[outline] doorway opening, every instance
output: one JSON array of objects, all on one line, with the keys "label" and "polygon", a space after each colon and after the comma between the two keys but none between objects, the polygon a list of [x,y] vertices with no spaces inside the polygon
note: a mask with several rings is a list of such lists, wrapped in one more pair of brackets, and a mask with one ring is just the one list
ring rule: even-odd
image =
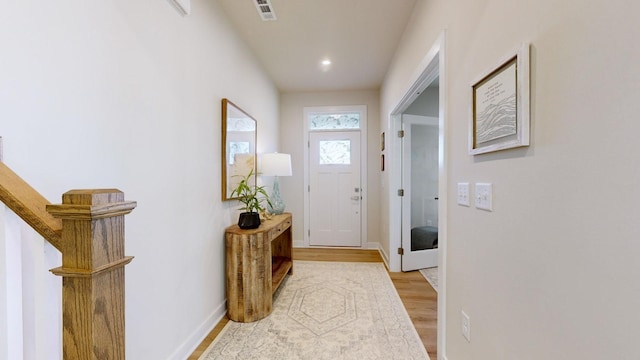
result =
[{"label": "doorway opening", "polygon": [[[429,86],[438,84],[437,95],[438,151],[437,194],[432,197],[437,204],[437,271],[438,285],[437,316],[438,320],[437,337],[437,348],[444,353],[444,349],[446,329],[446,259],[447,243],[447,206],[448,192],[447,187],[448,181],[447,168],[447,140],[448,134],[446,104],[447,85],[445,47],[445,34],[443,30],[416,70],[410,86],[390,114],[390,127],[391,133],[401,132],[403,128],[403,115]],[[418,268],[428,265],[427,261],[419,255],[422,251],[410,251],[410,234],[403,238],[402,228],[404,216],[412,212],[403,208],[404,197],[395,195],[396,189],[407,186],[407,179],[403,179],[402,166],[396,166],[389,175],[390,191],[389,214],[401,214],[389,220],[389,250],[399,248],[398,255],[393,251],[389,257],[389,266],[392,271],[402,270],[408,265]],[[398,138],[393,144],[393,161],[397,164],[402,164],[402,141]],[[412,264],[412,255],[417,257],[416,264]],[[410,222],[410,218],[404,222]]]}]

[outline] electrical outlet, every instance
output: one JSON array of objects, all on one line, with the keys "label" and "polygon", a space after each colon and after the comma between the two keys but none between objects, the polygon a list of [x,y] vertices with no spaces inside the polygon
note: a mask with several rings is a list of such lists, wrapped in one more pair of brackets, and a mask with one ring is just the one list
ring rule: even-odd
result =
[{"label": "electrical outlet", "polygon": [[475,207],[483,210],[492,211],[492,183],[475,183]]},{"label": "electrical outlet", "polygon": [[469,185],[469,183],[458,183],[457,186],[458,186],[457,197],[457,202],[459,205],[466,206],[470,206]]},{"label": "electrical outlet", "polygon": [[468,315],[463,311],[461,311],[461,322],[462,334],[467,341],[470,342],[470,319]]}]

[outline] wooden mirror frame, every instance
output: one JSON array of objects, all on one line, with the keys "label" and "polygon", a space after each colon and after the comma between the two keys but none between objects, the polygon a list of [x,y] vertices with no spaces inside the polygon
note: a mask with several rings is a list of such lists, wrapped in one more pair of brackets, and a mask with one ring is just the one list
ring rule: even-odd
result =
[{"label": "wooden mirror frame", "polygon": [[237,199],[237,197],[230,196],[238,182],[252,170],[254,174],[251,181],[254,186],[256,183],[256,157],[257,121],[225,97],[222,101],[222,174],[222,201]]}]

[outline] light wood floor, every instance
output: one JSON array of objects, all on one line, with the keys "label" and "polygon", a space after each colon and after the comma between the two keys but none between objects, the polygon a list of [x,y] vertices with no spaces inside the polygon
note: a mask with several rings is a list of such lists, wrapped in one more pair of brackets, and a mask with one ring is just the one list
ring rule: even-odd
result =
[{"label": "light wood floor", "polygon": [[[401,299],[431,359],[437,359],[437,294],[424,278],[418,271],[402,273],[389,273]],[[328,261],[345,262],[383,262],[377,250],[335,249],[320,249],[294,248],[294,260]],[[216,337],[229,320],[226,316],[220,322],[208,335],[187,360],[197,360]]]}]

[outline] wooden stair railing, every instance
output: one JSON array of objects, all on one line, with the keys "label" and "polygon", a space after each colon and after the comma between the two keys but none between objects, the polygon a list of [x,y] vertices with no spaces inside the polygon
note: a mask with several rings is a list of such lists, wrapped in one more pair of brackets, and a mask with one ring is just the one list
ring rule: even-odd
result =
[{"label": "wooden stair railing", "polygon": [[46,206],[50,204],[46,199],[9,168],[4,163],[0,162],[0,200],[57,249],[61,252],[61,234],[62,224],[61,220],[55,218],[46,211]]},{"label": "wooden stair railing", "polygon": [[68,360],[105,359],[116,360],[125,359],[125,324],[124,293],[125,285],[124,268],[134,257],[124,256],[124,216],[136,208],[136,202],[124,200],[124,194],[117,189],[73,190],[63,194],[61,205],[51,205],[30,186],[0,162],[0,199],[62,253],[62,267],[50,270],[55,274],[63,277],[62,303],[63,309],[63,359]]}]

